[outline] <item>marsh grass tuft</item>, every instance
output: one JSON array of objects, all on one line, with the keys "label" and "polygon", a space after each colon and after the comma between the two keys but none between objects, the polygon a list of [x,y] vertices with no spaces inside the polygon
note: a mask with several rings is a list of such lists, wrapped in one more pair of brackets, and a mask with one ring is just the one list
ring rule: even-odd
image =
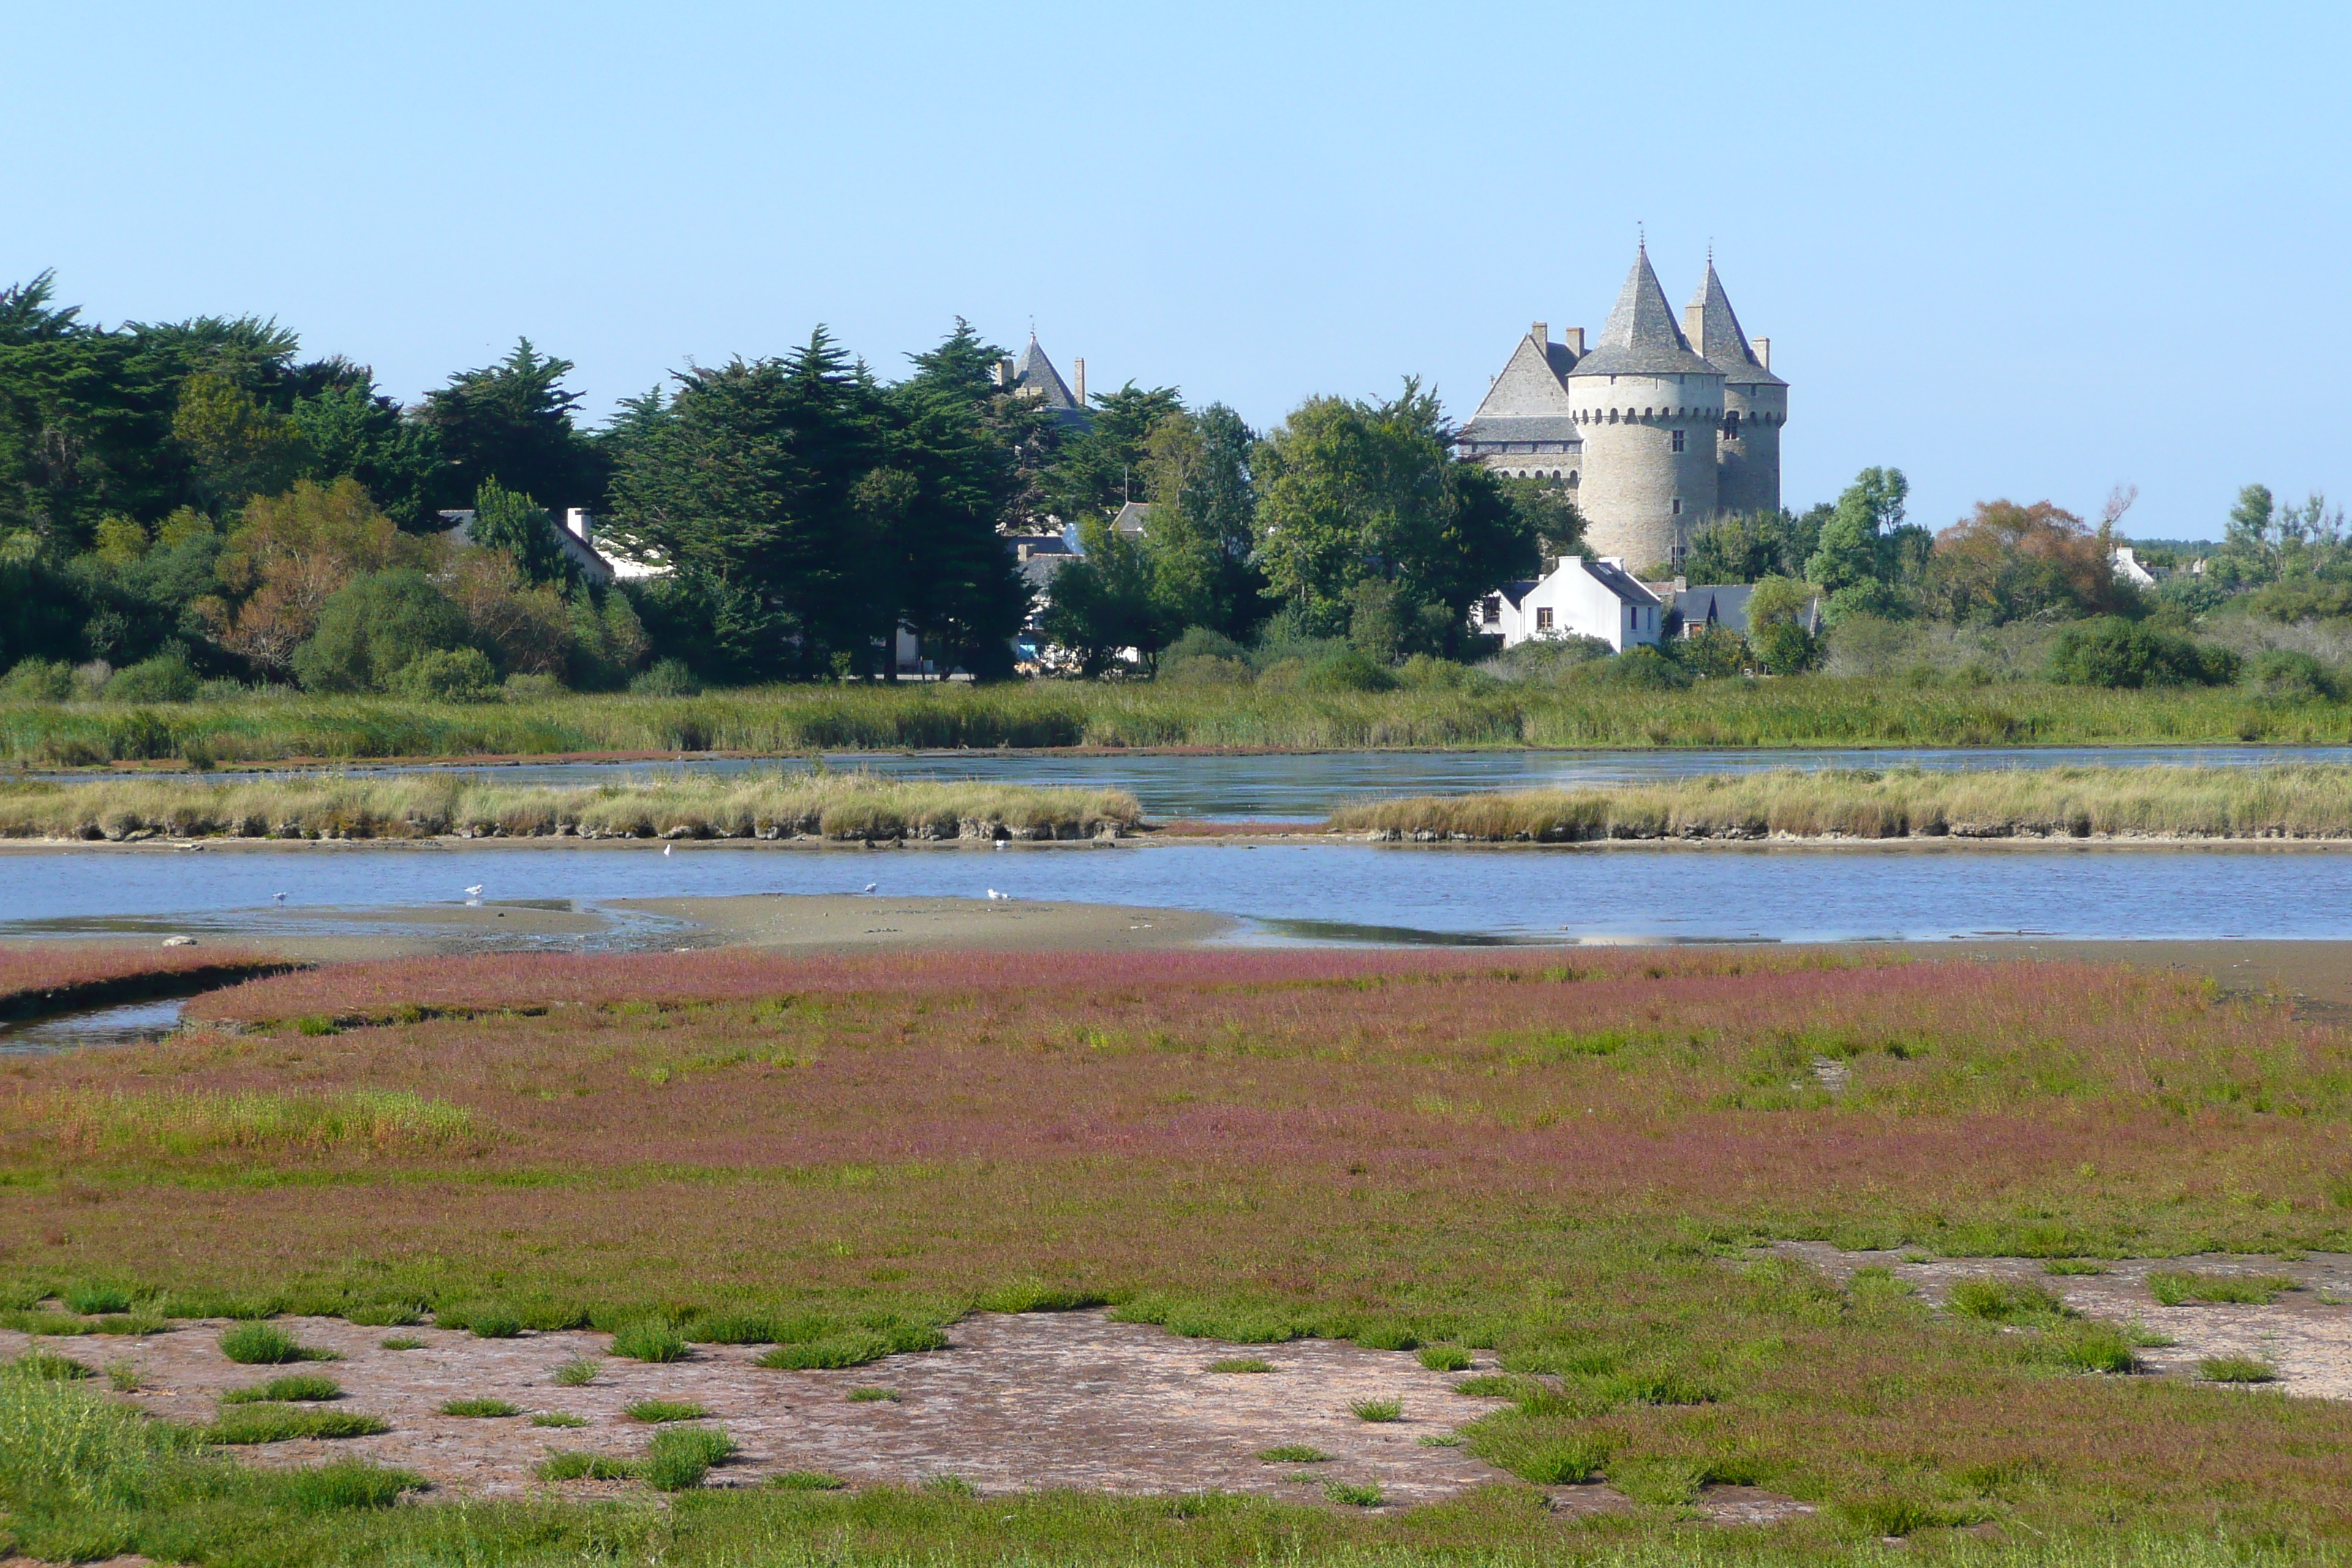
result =
[{"label": "marsh grass tuft", "polygon": [[425,1341],[413,1336],[391,1336],[379,1342],[380,1348],[389,1351],[403,1352],[425,1348]]},{"label": "marsh grass tuft", "polygon": [[86,1316],[129,1313],[133,1308],[133,1298],[129,1290],[114,1286],[82,1284],[68,1287],[60,1292],[60,1298],[71,1311]]},{"label": "marsh grass tuft", "polygon": [[269,1091],[226,1093],[187,1089],[134,1093],[60,1090],[24,1108],[45,1138],[71,1151],[91,1154],[127,1152],[184,1158],[264,1152],[323,1154],[347,1152],[388,1154],[431,1152],[481,1140],[481,1131],[470,1111],[408,1090],[355,1089],[331,1094],[298,1095]]},{"label": "marsh grass tuft", "polygon": [[2297,1281],[2287,1278],[2225,1275],[2183,1271],[2153,1271],[2147,1277],[2150,1293],[2164,1306],[2179,1306],[2190,1303],[2272,1305],[2281,1293],[2300,1288]]},{"label": "marsh grass tuft", "polygon": [[959,1499],[971,1499],[979,1497],[979,1489],[967,1479],[951,1474],[939,1474],[928,1478],[923,1483],[923,1489],[936,1496]]},{"label": "marsh grass tuft", "polygon": [[224,1355],[234,1363],[252,1365],[283,1364],[307,1361],[328,1361],[341,1359],[332,1352],[302,1345],[286,1331],[267,1321],[252,1321],[236,1324],[223,1333],[218,1343]]},{"label": "marsh grass tuft", "polygon": [[635,1479],[642,1474],[643,1467],[640,1462],[583,1451],[561,1451],[551,1454],[538,1468],[539,1477],[547,1482],[583,1479],[613,1480]]},{"label": "marsh grass tuft", "polygon": [[601,1363],[595,1358],[579,1357],[557,1366],[553,1373],[553,1381],[559,1385],[568,1387],[583,1386],[593,1382],[601,1370]]},{"label": "marsh grass tuft", "polygon": [[1403,1416],[1403,1408],[1401,1401],[1396,1399],[1368,1399],[1351,1402],[1348,1407],[1360,1419],[1369,1423],[1391,1423],[1402,1420]]},{"label": "marsh grass tuft", "polygon": [[483,1306],[464,1309],[461,1322],[451,1323],[446,1313],[436,1315],[442,1327],[463,1327],[479,1339],[509,1339],[519,1337],[526,1327],[520,1314],[503,1307]]},{"label": "marsh grass tuft", "polygon": [[236,1405],[222,1411],[216,1422],[203,1430],[204,1441],[225,1445],[254,1445],[308,1438],[338,1439],[377,1435],[390,1430],[388,1423],[373,1415],[266,1403]]},{"label": "marsh grass tuft", "polygon": [[633,1403],[625,1407],[625,1414],[632,1420],[648,1424],[663,1424],[698,1420],[709,1416],[708,1409],[698,1403],[673,1400],[649,1399]]},{"label": "marsh grass tuft", "polygon": [[830,1491],[845,1489],[849,1486],[845,1480],[824,1472],[811,1471],[792,1471],[771,1477],[767,1484],[773,1489],[795,1491]]},{"label": "marsh grass tuft", "polygon": [[520,1408],[505,1401],[486,1397],[449,1400],[439,1406],[440,1413],[448,1416],[477,1418],[503,1418],[521,1414]]},{"label": "marsh grass tuft", "polygon": [[1211,1363],[1207,1369],[1211,1373],[1230,1374],[1270,1373],[1275,1370],[1272,1363],[1260,1357],[1237,1357],[1219,1360]]},{"label": "marsh grass tuft", "polygon": [[1285,1445],[1260,1451],[1257,1456],[1261,1462],[1275,1464],[1313,1464],[1331,1461],[1335,1457],[1308,1445]]},{"label": "marsh grass tuft", "polygon": [[899,1403],[902,1396],[895,1390],[878,1387],[857,1387],[850,1390],[844,1397],[847,1403]]},{"label": "marsh grass tuft", "polygon": [[2275,1366],[2256,1358],[2242,1355],[2226,1355],[2200,1360],[2199,1363],[2199,1376],[2206,1381],[2237,1384],[2263,1384],[2276,1381],[2280,1375]]},{"label": "marsh grass tuft", "polygon": [[614,1335],[610,1349],[614,1355],[652,1363],[668,1363],[684,1360],[689,1352],[687,1340],[676,1326],[664,1320],[649,1319],[623,1325]]},{"label": "marsh grass tuft", "polygon": [[128,1394],[139,1392],[142,1385],[142,1375],[135,1364],[126,1361],[118,1361],[108,1364],[104,1370],[110,1387],[116,1393]]},{"label": "marsh grass tuft", "polygon": [[1324,1496],[1334,1503],[1355,1508],[1377,1508],[1384,1502],[1384,1495],[1378,1484],[1356,1484],[1334,1481],[1325,1483],[1323,1489]]},{"label": "marsh grass tuft", "polygon": [[2085,1259],[2049,1259],[2042,1266],[2045,1275],[2055,1277],[2093,1277],[2105,1275],[2106,1269],[2101,1265]]},{"label": "marsh grass tuft", "polygon": [[1953,1282],[1947,1302],[1953,1314],[1981,1321],[2005,1324],[2055,1321],[2069,1314],[2060,1299],[2042,1288],[2030,1282],[1976,1276]]},{"label": "marsh grass tuft", "polygon": [[536,1427],[566,1429],[584,1427],[592,1424],[587,1418],[572,1414],[558,1412],[541,1412],[530,1416],[530,1425]]},{"label": "marsh grass tuft", "polygon": [[1538,1386],[1528,1379],[1517,1376],[1490,1373],[1465,1379],[1452,1385],[1453,1393],[1468,1397],[1518,1400]]},{"label": "marsh grass tuft", "polygon": [[1463,1446],[1465,1440],[1460,1433],[1446,1433],[1424,1434],[1416,1439],[1418,1446],[1428,1447],[1454,1447]]},{"label": "marsh grass tuft", "polygon": [[1416,1356],[1422,1366],[1431,1371],[1444,1373],[1465,1371],[1474,1365],[1474,1358],[1468,1351],[1459,1346],[1447,1344],[1434,1344],[1422,1348]]},{"label": "marsh grass tuft", "polygon": [[335,1380],[318,1373],[294,1373],[274,1378],[265,1384],[247,1388],[226,1391],[219,1396],[221,1405],[263,1403],[303,1403],[333,1401],[341,1398],[344,1391]]},{"label": "marsh grass tuft", "polygon": [[29,1376],[50,1381],[88,1379],[97,1375],[95,1370],[82,1362],[53,1352],[33,1349],[26,1352],[16,1360],[15,1366]]}]

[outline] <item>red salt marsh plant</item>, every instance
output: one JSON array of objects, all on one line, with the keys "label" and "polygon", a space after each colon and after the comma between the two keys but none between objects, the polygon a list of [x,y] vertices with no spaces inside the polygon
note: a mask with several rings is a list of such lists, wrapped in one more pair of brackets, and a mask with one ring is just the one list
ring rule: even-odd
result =
[{"label": "red salt marsh plant", "polygon": [[168,995],[296,967],[286,961],[246,948],[54,942],[0,946],[0,1018],[18,1017],[73,1005],[97,1005],[152,995]]}]

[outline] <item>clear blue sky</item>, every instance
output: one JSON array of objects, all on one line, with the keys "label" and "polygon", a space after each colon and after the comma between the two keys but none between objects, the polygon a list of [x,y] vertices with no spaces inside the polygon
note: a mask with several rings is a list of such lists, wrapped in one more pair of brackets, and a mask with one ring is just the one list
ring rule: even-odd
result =
[{"label": "clear blue sky", "polygon": [[887,375],[962,316],[1016,348],[1032,320],[1057,363],[1086,357],[1092,388],[1171,384],[1268,425],[1309,393],[1380,395],[1418,373],[1465,417],[1531,319],[1598,331],[1630,261],[1637,221],[1676,303],[1695,289],[1710,237],[1733,301],[1794,385],[1784,489],[1792,506],[1828,497],[1861,466],[1897,464],[1915,480],[1914,519],[1940,528],[1980,498],[2049,499],[2090,514],[2117,480],[2141,486],[2134,532],[2211,535],[2239,484],[2347,489],[2344,368],[2352,359],[2344,261],[2352,181],[2352,10],[2330,5],[13,5],[0,120],[16,173],[0,239],[0,279],[56,268],[62,294],[105,321],[259,311],[299,331],[307,352],[349,353],[404,398],[503,353],[520,333],[568,358],[596,416],[687,362],[784,353],[820,321]]}]

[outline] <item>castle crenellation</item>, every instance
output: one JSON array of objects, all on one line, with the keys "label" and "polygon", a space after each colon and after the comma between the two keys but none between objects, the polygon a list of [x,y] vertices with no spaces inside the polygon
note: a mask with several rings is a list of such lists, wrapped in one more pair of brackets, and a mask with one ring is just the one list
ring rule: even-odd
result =
[{"label": "castle crenellation", "polygon": [[1747,339],[1709,258],[1702,286],[1677,322],[1643,247],[1601,332],[1588,353],[1580,327],[1554,342],[1546,322],[1534,322],[1458,437],[1460,450],[1500,473],[1555,481],[1571,489],[1588,525],[1587,548],[1593,556],[1621,558],[1635,570],[1681,561],[1693,531],[1720,514],[1777,510],[1780,504],[1780,433],[1787,419],[1787,383],[1769,370],[1769,339]]}]

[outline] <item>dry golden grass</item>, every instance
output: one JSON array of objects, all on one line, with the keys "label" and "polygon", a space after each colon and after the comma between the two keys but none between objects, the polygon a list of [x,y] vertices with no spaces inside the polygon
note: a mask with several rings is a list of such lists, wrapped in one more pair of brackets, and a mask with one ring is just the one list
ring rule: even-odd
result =
[{"label": "dry golden grass", "polygon": [[202,784],[169,779],[23,784],[0,789],[0,837],[118,840],[148,837],[415,838],[443,836],[519,837],[896,839],[973,837],[1073,838],[1124,830],[1139,820],[1139,806],[1124,792],[955,783],[893,782],[863,773],[769,773],[730,775],[694,774],[570,788],[520,787],[439,774],[277,779]]},{"label": "dry golden grass", "polygon": [[1778,771],[1708,775],[1664,784],[1394,799],[1346,807],[1330,818],[1333,828],[1438,839],[1553,842],[1655,838],[1758,838],[1781,835],[1880,839],[1916,837],[2116,837],[2319,839],[2352,837],[2352,766],[2294,764],[2260,767],[2081,767],[1960,772]]}]

